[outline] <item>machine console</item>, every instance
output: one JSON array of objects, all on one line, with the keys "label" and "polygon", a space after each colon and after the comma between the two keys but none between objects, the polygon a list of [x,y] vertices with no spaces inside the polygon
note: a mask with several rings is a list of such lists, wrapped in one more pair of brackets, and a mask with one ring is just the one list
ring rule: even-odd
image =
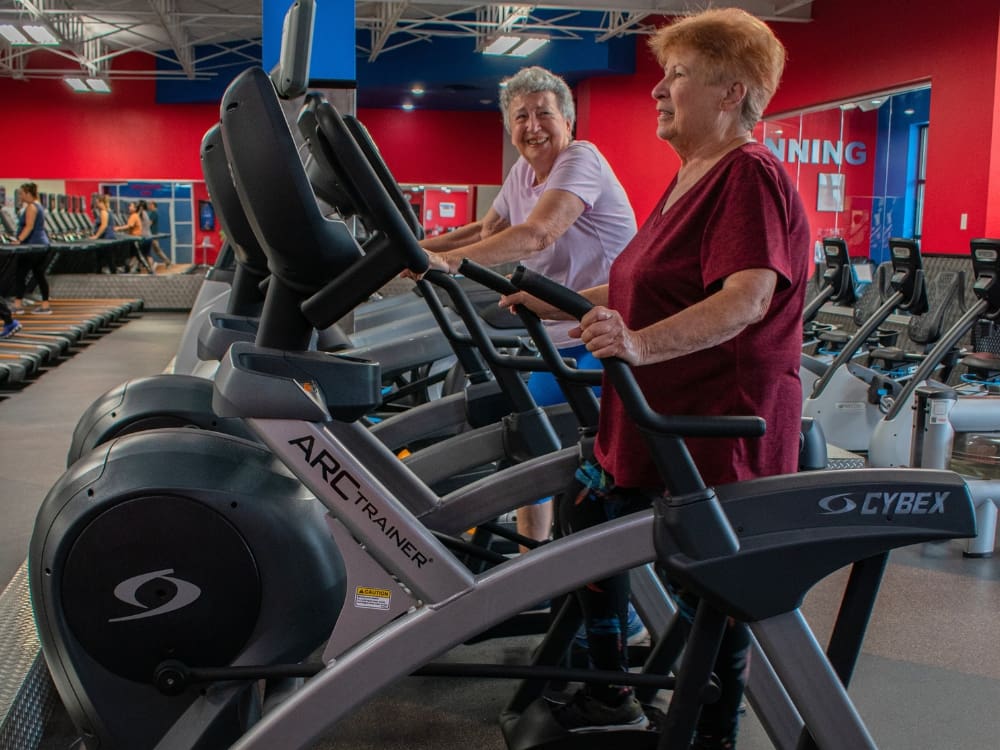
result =
[{"label": "machine console", "polygon": [[898,307],[914,315],[928,311],[928,305],[919,244],[915,239],[891,238],[888,243],[890,250],[893,272],[890,282],[893,291],[902,295],[903,301]]},{"label": "machine console", "polygon": [[979,299],[985,301],[988,306],[983,316],[993,319],[1000,314],[1000,283],[997,283],[1000,278],[1000,240],[983,238],[971,240],[971,247],[973,266],[975,275],[974,292]]},{"label": "machine console", "polygon": [[856,300],[855,279],[846,241],[837,237],[828,237],[823,239],[823,245],[826,268],[823,274],[823,282],[835,291],[830,299],[833,304],[845,306],[852,306]]}]

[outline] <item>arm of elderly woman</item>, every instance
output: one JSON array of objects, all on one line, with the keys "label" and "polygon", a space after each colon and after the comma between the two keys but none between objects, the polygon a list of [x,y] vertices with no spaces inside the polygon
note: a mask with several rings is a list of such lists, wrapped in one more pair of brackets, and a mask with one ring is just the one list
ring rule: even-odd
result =
[{"label": "arm of elderly woman", "polygon": [[756,268],[738,271],[727,277],[718,291],[700,302],[640,330],[633,331],[626,327],[619,313],[603,306],[594,307],[581,319],[580,339],[597,358],[618,357],[635,366],[661,362],[718,345],[734,337],[747,327],[764,319],[777,284],[777,274],[772,269]]},{"label": "arm of elderly woman", "polygon": [[[492,266],[525,259],[533,253],[544,250],[558,238],[576,221],[586,208],[584,202],[573,193],[559,189],[551,189],[544,192],[524,222],[504,228],[491,234],[484,232],[481,240],[460,248],[430,256],[432,268],[455,273],[463,259],[467,258],[485,266]],[[490,223],[484,219],[485,226]]]},{"label": "arm of elderly woman", "polygon": [[438,236],[426,238],[420,241],[420,245],[426,250],[435,253],[440,253],[459,248],[480,240],[486,223],[490,219],[489,214],[483,220],[464,225],[453,231],[444,233]]}]

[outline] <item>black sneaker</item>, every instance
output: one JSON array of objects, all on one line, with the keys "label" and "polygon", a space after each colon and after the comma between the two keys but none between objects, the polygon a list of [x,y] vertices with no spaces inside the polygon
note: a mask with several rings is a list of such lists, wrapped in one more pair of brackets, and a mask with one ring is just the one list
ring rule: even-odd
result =
[{"label": "black sneaker", "polygon": [[601,702],[581,689],[573,697],[571,701],[555,710],[553,714],[560,725],[569,732],[601,732],[631,730],[646,730],[649,726],[649,722],[639,702],[634,695],[628,695],[620,705],[614,706]]}]

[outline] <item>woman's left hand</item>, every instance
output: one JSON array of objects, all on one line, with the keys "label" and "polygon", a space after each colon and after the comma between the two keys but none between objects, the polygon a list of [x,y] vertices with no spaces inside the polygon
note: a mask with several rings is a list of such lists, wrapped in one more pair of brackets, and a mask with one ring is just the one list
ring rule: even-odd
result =
[{"label": "woman's left hand", "polygon": [[[616,357],[634,366],[642,364],[643,356],[642,341],[639,335],[627,327],[618,312],[603,306],[595,306],[580,320],[579,337],[593,355],[598,358]],[[571,336],[576,332],[570,332]]]}]

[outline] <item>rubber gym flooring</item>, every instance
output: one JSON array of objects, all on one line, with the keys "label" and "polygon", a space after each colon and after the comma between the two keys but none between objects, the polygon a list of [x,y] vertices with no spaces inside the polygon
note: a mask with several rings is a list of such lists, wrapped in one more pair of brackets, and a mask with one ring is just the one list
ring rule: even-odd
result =
[{"label": "rubber gym flooring", "polygon": [[[1000,557],[984,560],[963,560],[959,542],[905,549],[893,553],[850,693],[882,750],[981,749],[1000,746]],[[46,492],[62,472],[73,426],[89,401],[124,379],[162,371],[176,348],[186,317],[176,313],[146,313],[104,337],[0,403],[0,475],[3,491],[3,522],[0,526],[0,584],[5,585],[24,559],[34,515]],[[508,681],[408,678],[341,725],[315,748],[325,750],[501,750],[504,746],[495,719],[513,687]],[[534,641],[523,637],[458,648],[448,659],[517,661],[526,658]],[[837,573],[819,585],[806,602],[805,613],[822,639],[846,576]],[[46,750],[67,748],[73,736],[64,716],[55,716],[41,746]],[[771,747],[753,716],[746,717],[739,747],[745,750],[760,750]],[[608,750],[618,750],[609,736]]]}]

